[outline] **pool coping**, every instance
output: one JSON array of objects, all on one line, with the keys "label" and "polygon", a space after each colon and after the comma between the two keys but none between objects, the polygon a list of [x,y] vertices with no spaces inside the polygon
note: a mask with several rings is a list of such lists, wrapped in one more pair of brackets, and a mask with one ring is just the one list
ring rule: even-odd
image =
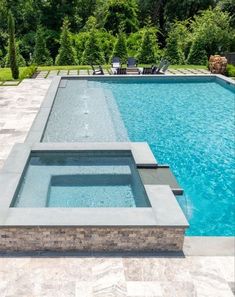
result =
[{"label": "pool coping", "polygon": [[[144,166],[152,169],[157,163],[147,143],[66,143],[60,144],[50,143],[30,144],[16,144],[13,148],[1,171],[0,178],[1,205],[0,212],[0,227],[12,226],[16,227],[25,226],[45,226],[49,227],[56,226],[100,226],[104,227],[115,226],[124,226],[129,227],[133,226],[150,227],[177,227],[188,228],[188,223],[170,187],[166,185],[155,185],[143,184],[151,205],[151,207],[130,208],[34,208],[18,208],[10,207],[11,204],[31,153],[32,152],[46,152],[50,151],[67,153],[65,152],[103,151],[116,151],[127,151],[131,153],[134,159],[137,168]],[[6,184],[10,185],[7,188]]]}]

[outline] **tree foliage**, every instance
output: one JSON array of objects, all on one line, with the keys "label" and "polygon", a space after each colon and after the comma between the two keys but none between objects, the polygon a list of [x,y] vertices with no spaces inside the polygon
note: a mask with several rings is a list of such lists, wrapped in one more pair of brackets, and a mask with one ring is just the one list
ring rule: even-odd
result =
[{"label": "tree foliage", "polygon": [[14,18],[11,12],[9,12],[8,20],[8,24],[9,42],[9,46],[8,50],[9,62],[12,74],[12,76],[14,79],[18,79],[19,77],[19,70],[17,61],[17,57],[15,39],[15,23]]},{"label": "tree foliage", "polygon": [[74,49],[72,45],[70,33],[69,28],[69,20],[66,18],[65,18],[63,23],[61,35],[60,40],[60,46],[58,55],[56,58],[56,65],[75,65],[76,63],[76,57]]},{"label": "tree foliage", "polygon": [[91,65],[98,64],[103,64],[104,62],[104,58],[100,43],[100,41],[97,37],[97,33],[95,29],[92,29],[89,33],[87,41],[86,40],[85,48],[82,59],[82,63],[85,64]]},{"label": "tree foliage", "polygon": [[115,43],[113,52],[112,57],[119,57],[121,61],[121,63],[126,63],[128,54],[127,49],[126,37],[124,32],[123,32],[121,28],[117,37],[116,43]]},{"label": "tree foliage", "polygon": [[104,24],[105,29],[110,30],[115,34],[117,33],[121,25],[124,29],[126,33],[130,33],[138,30],[138,17],[137,19],[138,6],[136,0],[109,0]]},{"label": "tree foliage", "polygon": [[[39,38],[39,52],[45,51],[45,56],[41,59],[48,64],[49,55],[59,63],[73,64],[78,62],[82,64],[85,49],[90,32],[95,28],[95,42],[100,50],[98,55],[104,57],[97,60],[108,62],[112,56],[114,44],[118,49],[120,41],[116,43],[118,33],[121,26],[126,38],[126,46],[120,46],[122,55],[139,56],[142,60],[151,61],[154,54],[159,57],[159,48],[164,51],[172,63],[183,63],[188,61],[200,54],[205,50],[207,57],[211,54],[222,53],[226,51],[233,51],[235,47],[235,5],[234,0],[117,0],[0,0],[0,39],[1,65],[8,64],[9,58],[7,54],[8,48],[8,10],[13,13],[15,21],[15,38],[18,45],[17,56],[18,63],[24,64],[24,58],[29,65],[31,55],[35,56],[35,39]],[[66,16],[70,25],[67,29],[67,33],[63,35],[63,47],[62,40],[61,27]],[[146,34],[146,22],[151,19],[151,27],[155,30],[154,34]],[[43,26],[44,44],[37,34],[38,25]],[[147,43],[152,44],[153,49],[147,49]],[[146,58],[142,58],[145,52]],[[73,47],[77,50],[74,53]],[[46,50],[45,43],[49,51]]]},{"label": "tree foliage", "polygon": [[142,41],[138,55],[138,62],[140,63],[151,64],[156,63],[156,60],[160,58],[160,53],[157,42],[156,41],[156,30],[153,29],[155,28],[147,27],[146,27],[144,31],[145,31],[142,38]]},{"label": "tree foliage", "polygon": [[53,65],[53,61],[51,57],[50,58],[50,53],[46,46],[45,36],[44,35],[44,31],[43,27],[39,26],[37,30],[36,36],[35,47],[33,57],[33,63],[37,65]]},{"label": "tree foliage", "polygon": [[191,41],[188,30],[187,25],[188,27],[188,21],[184,21],[182,22],[176,21],[174,24],[173,23],[169,32],[167,40],[166,55],[169,61],[173,64],[185,64]]}]

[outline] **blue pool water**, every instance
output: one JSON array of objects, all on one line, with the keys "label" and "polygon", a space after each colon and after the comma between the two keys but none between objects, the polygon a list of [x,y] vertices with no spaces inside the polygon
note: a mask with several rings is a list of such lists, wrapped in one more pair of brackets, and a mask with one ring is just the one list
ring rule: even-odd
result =
[{"label": "blue pool water", "polygon": [[20,186],[15,196],[13,207],[30,207],[35,208],[52,207],[73,208],[77,207],[81,208],[92,207],[149,207],[150,204],[142,184],[131,154],[127,152],[108,152],[106,153],[98,152],[62,153],[50,152],[32,153],[24,173]]},{"label": "blue pool water", "polygon": [[215,82],[176,82],[172,83],[150,82],[140,83],[133,80],[122,81],[114,80],[102,84],[103,88],[111,90],[115,98],[131,141],[145,141],[149,143],[158,162],[169,164],[181,186],[185,191],[185,196],[177,197],[190,223],[190,227],[186,234],[190,235],[197,235],[230,236],[235,235],[235,210],[234,187],[234,110],[235,92]]}]

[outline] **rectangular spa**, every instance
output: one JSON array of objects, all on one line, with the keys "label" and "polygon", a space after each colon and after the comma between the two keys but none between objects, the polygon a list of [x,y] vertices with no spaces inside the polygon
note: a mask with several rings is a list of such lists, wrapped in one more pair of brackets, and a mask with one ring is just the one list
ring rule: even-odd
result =
[{"label": "rectangular spa", "polygon": [[60,152],[51,152],[31,153],[15,197],[12,207],[63,207],[67,208],[72,207],[77,207],[81,208],[86,207],[146,207],[150,206],[147,196],[130,152],[104,152],[86,151],[84,152]]},{"label": "rectangular spa", "polygon": [[176,184],[172,183],[172,188],[168,185],[164,185],[152,179],[152,170],[158,170],[157,162],[146,143],[128,143],[91,143],[57,144],[47,143],[15,145],[0,174],[0,190],[1,196],[0,219],[0,252],[19,251],[83,251],[88,252],[99,251],[178,251],[182,250],[185,230],[189,225],[173,194]]}]

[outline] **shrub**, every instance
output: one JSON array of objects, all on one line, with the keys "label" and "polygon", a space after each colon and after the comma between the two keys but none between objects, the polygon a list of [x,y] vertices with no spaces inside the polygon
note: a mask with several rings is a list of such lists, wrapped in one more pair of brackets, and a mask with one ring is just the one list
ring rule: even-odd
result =
[{"label": "shrub", "polygon": [[36,72],[37,68],[35,65],[32,65],[30,66],[23,70],[23,71],[20,76],[20,78],[21,80],[27,78],[31,78],[34,74]]},{"label": "shrub", "polygon": [[14,79],[18,79],[19,75],[19,70],[17,60],[16,48],[15,41],[15,22],[13,16],[11,12],[9,12],[8,21],[9,42],[8,54],[9,58],[9,62],[12,74],[12,76]]},{"label": "shrub", "polygon": [[75,51],[72,45],[71,37],[69,29],[69,25],[70,26],[68,18],[65,18],[63,22],[62,30],[60,40],[60,44],[59,53],[57,57],[56,58],[56,65],[75,65],[76,63],[76,56]]},{"label": "shrub", "polygon": [[231,64],[228,64],[226,70],[226,75],[229,77],[235,77],[235,66]]},{"label": "shrub", "polygon": [[36,36],[36,40],[35,45],[33,57],[33,63],[37,65],[49,65],[47,66],[53,65],[53,61],[50,55],[49,51],[46,46],[45,36],[44,35],[43,29],[40,25],[37,30]]},{"label": "shrub", "polygon": [[100,43],[100,41],[97,36],[97,31],[94,29],[92,29],[89,34],[88,38],[85,45],[85,49],[83,53],[82,62],[84,64],[103,64],[104,62],[104,58]]},{"label": "shrub", "polygon": [[116,43],[115,43],[113,52],[112,57],[119,57],[121,62],[122,63],[126,63],[128,54],[127,51],[127,46],[125,33],[121,30],[120,31],[117,38]]},{"label": "shrub", "polygon": [[[220,8],[218,7],[214,9],[209,9],[204,11],[199,15],[195,17],[193,21],[191,22],[190,29],[192,33],[192,40],[196,40],[196,46],[199,47],[199,42],[201,49],[203,46],[205,50],[208,57],[215,54],[220,54],[221,52],[225,52],[229,50],[231,42],[231,38],[230,34],[232,33],[232,28],[230,27],[229,20],[230,18],[228,12],[222,12]],[[195,44],[191,46],[195,46]]]}]

